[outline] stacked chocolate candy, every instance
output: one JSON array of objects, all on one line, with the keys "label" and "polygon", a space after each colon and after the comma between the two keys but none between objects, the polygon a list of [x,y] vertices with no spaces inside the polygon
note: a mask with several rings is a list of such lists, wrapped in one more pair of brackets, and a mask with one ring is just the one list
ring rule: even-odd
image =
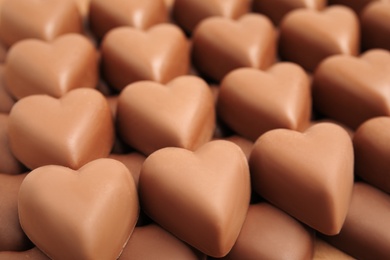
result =
[{"label": "stacked chocolate candy", "polygon": [[215,259],[298,259],[329,258],[390,259],[390,251],[390,1],[260,0],[112,0],[5,0],[0,2],[0,233],[0,259]]}]

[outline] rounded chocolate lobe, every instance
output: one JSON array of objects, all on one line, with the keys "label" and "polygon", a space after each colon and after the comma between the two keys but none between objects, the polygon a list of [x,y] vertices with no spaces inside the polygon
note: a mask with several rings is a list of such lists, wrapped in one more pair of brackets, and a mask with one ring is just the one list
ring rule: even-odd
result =
[{"label": "rounded chocolate lobe", "polygon": [[187,32],[191,33],[201,21],[207,18],[214,16],[218,16],[225,17],[231,19],[237,19],[246,13],[250,11],[250,0],[227,0],[223,1],[213,0],[175,0],[172,12],[173,17],[176,23],[182,27]]},{"label": "rounded chocolate lobe", "polygon": [[360,126],[355,133],[353,141],[355,154],[355,173],[369,183],[390,194],[390,148],[388,144],[390,143],[390,135],[389,131],[390,127],[390,117],[377,117],[379,118],[374,118],[367,121]]},{"label": "rounded chocolate lobe", "polygon": [[338,54],[358,55],[360,47],[360,31],[358,18],[354,12],[349,8],[341,6],[327,7],[321,11],[309,9],[298,9],[287,14],[280,24],[279,53],[282,59],[297,63],[305,69],[309,71],[314,71],[318,64],[324,59],[330,56]]},{"label": "rounded chocolate lobe", "polygon": [[75,169],[77,169],[90,161],[100,158],[107,157],[112,147],[114,139],[114,130],[113,121],[109,107],[104,96],[94,89],[80,88],[69,92],[60,99],[56,99],[45,95],[35,95],[24,98],[18,101],[13,107],[9,116],[9,141],[11,149],[17,159],[30,169],[34,169],[41,166],[52,164],[62,165]]},{"label": "rounded chocolate lobe", "polygon": [[231,250],[238,236],[245,219],[249,204],[250,196],[250,179],[247,161],[243,152],[238,146],[228,141],[219,140],[207,143],[194,152],[185,149],[171,147],[158,150],[147,158],[144,163],[141,172],[139,186],[141,204],[143,209],[150,217],[164,228],[179,238],[206,254],[215,257],[223,257]]},{"label": "rounded chocolate lobe", "polygon": [[[352,0],[354,1],[346,0],[328,0],[328,4],[331,5],[343,5],[347,6],[353,10],[358,14],[370,3],[378,1],[378,0]],[[384,0],[382,1],[386,1],[388,0]],[[379,0],[380,1],[382,0]]]},{"label": "rounded chocolate lobe", "polygon": [[139,153],[135,152],[127,154],[111,154],[107,157],[109,158],[117,160],[123,163],[128,169],[132,175],[133,176],[136,187],[138,188],[139,177],[144,160],[145,161],[146,157]]},{"label": "rounded chocolate lobe", "polygon": [[54,97],[59,98],[63,96],[71,90],[79,88],[96,88],[98,81],[98,54],[94,46],[88,39],[81,35],[77,34],[65,34],[48,43],[40,40],[34,39],[23,40],[12,46],[8,53],[5,64],[4,79],[7,89],[15,98],[20,99],[27,96],[38,94],[47,94]]},{"label": "rounded chocolate lobe", "polygon": [[164,84],[179,76],[187,74],[189,70],[189,63],[190,53],[188,40],[180,28],[171,24],[161,24],[152,27],[148,30],[144,32],[130,27],[123,27],[117,28],[109,32],[104,39],[101,46],[102,60],[102,74],[110,85],[117,90],[121,90],[126,86],[137,81],[148,80],[159,82]]},{"label": "rounded chocolate lobe", "polygon": [[28,174],[21,185],[18,199],[19,217],[21,226],[33,243],[52,259],[118,259],[134,228],[139,214],[138,197],[136,187],[129,171],[123,164],[115,160],[103,158],[93,161],[85,165],[77,171],[61,166],[49,165],[38,168]]},{"label": "rounded chocolate lobe", "polygon": [[193,150],[207,142],[211,139],[215,125],[215,116],[213,96],[206,82],[199,78],[194,76],[184,76],[176,78],[165,86],[151,81],[142,81],[129,85],[121,92],[118,102],[117,115],[118,129],[121,136],[126,143],[144,154],[148,155],[159,149],[166,147],[180,147]]},{"label": "rounded chocolate lobe", "polygon": [[208,18],[201,22],[194,32],[193,39],[193,47],[192,52],[193,64],[200,73],[216,81],[220,81],[226,74],[235,69],[243,67],[250,67],[260,69],[264,69],[273,64],[275,60],[276,40],[276,32],[270,20],[265,16],[258,14],[246,14],[235,21],[227,18],[219,17]]},{"label": "rounded chocolate lobe", "polygon": [[385,1],[381,2],[374,2],[363,9],[363,10],[360,16],[361,23],[362,37],[362,45],[364,49],[379,48],[390,50],[390,1]]},{"label": "rounded chocolate lobe", "polygon": [[285,15],[291,11],[300,8],[306,8],[310,9],[319,10],[323,9],[326,5],[327,0],[253,0],[252,8],[256,12],[262,13],[270,18],[275,25],[278,25]]},{"label": "rounded chocolate lobe", "polygon": [[81,16],[74,1],[53,0],[49,1],[45,0],[31,0],[27,1],[23,0],[5,0],[0,10],[0,39],[8,47],[21,40],[29,38],[42,39],[40,40],[50,41],[61,35],[69,33],[82,33],[82,21]]},{"label": "rounded chocolate lobe", "polygon": [[8,129],[9,119],[7,114],[4,114],[0,113],[0,169],[0,173],[13,174],[17,174],[21,173],[25,170],[22,164],[16,159],[11,150],[9,143],[8,133]]},{"label": "rounded chocolate lobe", "polygon": [[119,260],[131,260],[135,259],[140,260],[158,259],[163,260],[181,259],[192,260],[199,260],[199,253],[177,238],[154,223],[143,227],[136,227],[123,252]]},{"label": "rounded chocolate lobe", "polygon": [[23,259],[28,260],[49,260],[51,259],[47,256],[41,251],[36,247],[33,248],[26,251],[17,252],[15,251],[0,251],[0,259],[9,260],[19,260]]},{"label": "rounded chocolate lobe", "polygon": [[374,49],[363,53],[360,58],[343,55],[338,55],[328,58],[321,63],[315,72],[313,79],[313,102],[315,109],[327,116],[355,129],[363,122],[373,117],[390,115],[390,96],[388,90],[390,83],[390,52],[382,49]]},{"label": "rounded chocolate lobe", "polygon": [[347,132],[339,126],[329,123],[320,123],[309,128],[303,133],[285,129],[272,130],[259,137],[254,146],[249,161],[251,172],[253,190],[278,207],[299,220],[322,233],[330,235],[338,234],[343,225],[349,206],[354,181],[353,168],[353,148],[351,139]]},{"label": "rounded chocolate lobe", "polygon": [[348,214],[342,229],[339,235],[325,238],[329,243],[349,254],[357,259],[390,259],[390,253],[389,242],[390,240],[390,221],[390,196],[387,194],[367,184],[357,182],[354,186],[352,198]]},{"label": "rounded chocolate lobe", "polygon": [[7,89],[6,85],[5,87],[4,76],[4,65],[1,64],[0,67],[0,113],[8,113],[11,111],[12,107],[15,103],[15,101],[14,99]]},{"label": "rounded chocolate lobe", "polygon": [[91,29],[96,36],[100,39],[109,31],[114,28],[122,26],[130,26],[138,29],[145,30],[156,24],[161,23],[168,22],[168,10],[163,0],[125,0],[127,1],[119,0],[113,0],[109,1],[103,0],[91,0],[89,12],[89,22]]},{"label": "rounded chocolate lobe", "polygon": [[311,232],[299,222],[275,207],[267,203],[260,203],[249,206],[247,216],[238,238],[234,246],[227,256],[222,259],[226,260],[230,259],[233,260],[237,259],[256,260],[260,259],[291,260],[308,260],[313,259],[314,241],[314,232]]},{"label": "rounded chocolate lobe", "polygon": [[28,249],[29,246],[31,246],[29,241],[22,229],[19,223],[18,212],[18,195],[21,183],[26,176],[26,174],[13,175],[13,176],[1,173],[0,174],[0,259],[6,259],[1,257],[1,251],[19,251]]},{"label": "rounded chocolate lobe", "polygon": [[310,82],[308,77],[303,69],[297,65],[292,63],[278,63],[265,71],[249,68],[244,68],[235,70],[230,73],[222,80],[218,98],[217,111],[222,120],[232,129],[239,134],[253,141],[267,131],[278,128],[286,128],[294,130],[303,130],[309,123],[311,112],[311,97]]}]

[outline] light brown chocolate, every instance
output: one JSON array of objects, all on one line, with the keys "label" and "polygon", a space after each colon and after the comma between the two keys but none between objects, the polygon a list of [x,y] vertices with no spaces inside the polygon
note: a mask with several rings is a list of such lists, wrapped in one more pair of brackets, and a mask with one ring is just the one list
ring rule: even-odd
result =
[{"label": "light brown chocolate", "polygon": [[114,138],[114,132],[113,121],[109,107],[105,98],[100,93],[93,89],[81,88],[69,92],[60,99],[56,99],[45,95],[35,95],[24,98],[18,101],[14,106],[9,117],[9,141],[11,149],[16,158],[26,166],[31,169],[50,164],[56,164],[65,166],[76,169],[88,162],[95,159],[108,156],[113,144]]},{"label": "light brown chocolate", "polygon": [[91,0],[89,12],[89,22],[91,29],[98,38],[102,38],[109,31],[114,28],[122,26],[130,26],[138,29],[145,30],[159,23],[168,22],[168,10],[163,0],[144,0],[140,1],[136,0],[113,0],[109,1],[103,0]]},{"label": "light brown chocolate", "polygon": [[77,171],[61,166],[47,165],[30,172],[21,185],[18,202],[20,223],[23,229],[36,246],[52,259],[114,259],[118,258],[132,233],[137,220],[139,211],[137,191],[132,177],[127,168],[121,163],[112,159],[98,159],[87,164]]},{"label": "light brown chocolate", "polygon": [[4,114],[0,113],[0,173],[13,174],[17,174],[21,173],[25,170],[23,166],[15,157],[12,152],[10,148],[8,135],[8,131],[9,119],[7,114]]},{"label": "light brown chocolate", "polygon": [[176,78],[165,86],[151,81],[143,81],[131,84],[124,89],[119,96],[117,112],[117,116],[118,130],[120,135],[127,144],[146,155],[148,155],[157,150],[166,147],[174,146],[194,150],[211,139],[215,125],[215,115],[213,97],[207,84],[200,78],[193,76],[184,76]]},{"label": "light brown chocolate", "polygon": [[201,22],[194,32],[193,39],[193,49],[192,51],[193,63],[198,71],[205,76],[217,81],[220,81],[228,73],[236,68],[245,67],[250,67],[260,69],[264,69],[273,64],[275,60],[276,38],[276,33],[271,21],[265,16],[258,14],[248,14],[241,17],[236,21],[227,18],[219,17],[208,18]]},{"label": "light brown chocolate", "polygon": [[128,169],[132,175],[137,188],[138,188],[139,177],[144,160],[145,161],[146,157],[139,153],[135,152],[131,153],[125,154],[110,154],[108,158],[114,159],[119,161],[123,163]]},{"label": "light brown chocolate", "polygon": [[331,57],[323,61],[315,72],[313,79],[313,100],[314,106],[319,112],[348,126],[355,129],[363,122],[373,117],[390,115],[390,96],[387,90],[390,83],[390,51],[376,49],[365,52],[359,58],[345,55],[339,55]]},{"label": "light brown chocolate", "polygon": [[59,98],[71,90],[78,88],[96,88],[98,81],[98,57],[96,49],[88,39],[78,34],[67,34],[57,38],[53,41],[49,43],[36,39],[32,39],[21,41],[16,44],[9,50],[5,64],[4,79],[7,89],[12,95],[18,99],[31,95],[38,94],[47,94]]},{"label": "light brown chocolate", "polygon": [[267,203],[260,203],[249,206],[246,219],[239,236],[234,246],[227,256],[222,259],[227,260],[234,260],[238,259],[253,260],[263,259],[288,260],[309,260],[313,259],[314,239],[314,233],[305,227],[299,222],[277,208]]},{"label": "light brown chocolate", "polygon": [[214,16],[218,16],[225,17],[231,19],[237,19],[246,13],[250,11],[250,0],[182,0],[175,0],[172,13],[174,19],[176,23],[186,30],[187,32],[191,33],[201,21],[207,18]]},{"label": "light brown chocolate", "polygon": [[237,135],[233,135],[233,136],[226,137],[225,140],[229,141],[234,143],[240,147],[244,153],[247,159],[249,160],[250,154],[253,148],[254,143],[251,141],[247,139]]},{"label": "light brown chocolate", "polygon": [[6,87],[4,81],[4,65],[0,65],[0,113],[8,113],[11,111],[12,107],[15,103],[15,100],[9,92]]},{"label": "light brown chocolate", "polygon": [[143,227],[136,227],[119,260],[134,260],[132,259],[143,260],[157,259],[164,260],[180,259],[193,260],[199,260],[199,253],[177,238],[154,223]]},{"label": "light brown chocolate", "polygon": [[343,128],[331,123],[321,123],[311,127],[303,133],[284,129],[271,130],[260,137],[255,144],[249,161],[251,172],[253,190],[282,210],[322,233],[332,235],[338,234],[343,225],[349,206],[353,185],[353,151],[352,142],[348,134]]},{"label": "light brown chocolate", "polygon": [[275,25],[278,25],[285,15],[289,12],[296,9],[301,8],[306,8],[316,10],[322,10],[326,5],[327,0],[253,0],[252,9],[257,12],[261,13],[267,16],[272,20]]},{"label": "light brown chocolate", "polygon": [[227,141],[218,140],[207,143],[194,152],[181,148],[170,147],[159,150],[148,157],[145,161],[141,171],[139,186],[141,204],[144,211],[154,220],[164,228],[182,240],[206,254],[215,257],[223,257],[231,250],[238,236],[245,219],[250,200],[250,177],[246,158],[241,149],[236,145]]},{"label": "light brown chocolate", "polygon": [[330,237],[326,237],[326,241],[347,253],[357,259],[390,259],[390,249],[389,245],[390,237],[390,223],[388,220],[390,217],[390,196],[382,191],[378,190],[371,186],[363,183],[356,183],[353,190],[353,194],[349,211],[342,229],[339,235]]},{"label": "light brown chocolate", "polygon": [[342,5],[347,6],[353,10],[358,14],[360,14],[363,9],[369,4],[373,2],[382,1],[389,1],[387,0],[352,0],[354,1],[346,0],[327,0],[329,5]]},{"label": "light brown chocolate", "polygon": [[24,233],[19,223],[18,214],[18,195],[20,186],[23,180],[26,176],[26,174],[13,175],[13,176],[1,173],[0,174],[0,259],[6,259],[1,257],[1,251],[19,251],[28,249],[31,245],[28,239]]},{"label": "light brown chocolate", "polygon": [[81,16],[74,1],[53,0],[49,1],[45,0],[31,0],[27,1],[23,0],[5,0],[2,5],[0,15],[0,39],[8,47],[21,40],[29,38],[33,38],[50,41],[61,35],[68,33],[82,33],[82,21]]},{"label": "light brown chocolate", "polygon": [[390,148],[388,144],[390,143],[390,135],[388,131],[390,128],[390,117],[376,117],[365,122],[357,129],[353,140],[355,156],[355,174],[359,175],[363,179],[369,183],[390,194]]},{"label": "light brown chocolate", "polygon": [[362,10],[360,17],[361,22],[362,38],[362,45],[364,49],[379,48],[390,50],[390,1],[376,1],[371,4],[367,5],[368,6]]},{"label": "light brown chocolate", "polygon": [[80,13],[83,18],[87,17],[89,13],[89,8],[91,0],[73,0],[76,4]]},{"label": "light brown chocolate", "polygon": [[358,55],[360,46],[360,31],[358,18],[354,12],[349,8],[341,6],[332,6],[319,11],[308,9],[299,9],[291,12],[285,16],[280,25],[279,53],[282,59],[297,63],[309,71],[313,71],[321,61],[327,57],[338,54]]},{"label": "light brown chocolate", "polygon": [[177,26],[169,24],[160,24],[152,27],[145,32],[129,27],[123,27],[117,28],[109,32],[104,39],[101,46],[103,74],[108,83],[117,90],[121,90],[127,85],[140,80],[150,80],[165,84],[176,77],[187,74],[189,67],[189,44],[183,32]]},{"label": "light brown chocolate", "polygon": [[296,64],[290,63],[277,63],[266,71],[249,68],[244,68],[235,70],[230,73],[222,80],[218,98],[218,103],[217,108],[218,114],[224,122],[236,132],[254,142],[259,136],[267,131],[277,128],[286,128],[294,130],[302,130],[308,125],[311,115],[311,98],[310,81],[304,70]]}]

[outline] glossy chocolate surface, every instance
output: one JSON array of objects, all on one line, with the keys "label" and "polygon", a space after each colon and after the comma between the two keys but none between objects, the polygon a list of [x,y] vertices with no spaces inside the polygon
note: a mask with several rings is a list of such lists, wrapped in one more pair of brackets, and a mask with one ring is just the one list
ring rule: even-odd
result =
[{"label": "glossy chocolate surface", "polygon": [[8,135],[8,131],[9,119],[7,114],[4,114],[0,113],[0,169],[0,173],[13,174],[17,174],[21,173],[25,170],[23,166],[15,157],[12,152],[10,148]]}]

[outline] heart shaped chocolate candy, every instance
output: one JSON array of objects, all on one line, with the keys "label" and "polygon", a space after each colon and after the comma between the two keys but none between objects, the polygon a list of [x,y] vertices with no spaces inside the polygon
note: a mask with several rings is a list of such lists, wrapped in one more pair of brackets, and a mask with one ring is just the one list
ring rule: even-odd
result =
[{"label": "heart shaped chocolate candy", "polygon": [[94,89],[81,88],[69,92],[60,99],[56,99],[45,95],[35,95],[24,98],[18,101],[13,107],[9,116],[9,127],[8,132],[10,146],[12,151],[16,158],[29,168],[33,169],[44,165],[53,164],[61,165],[76,169],[92,160],[108,156],[113,144],[114,136],[114,131],[113,122],[110,110],[106,100],[104,96]]},{"label": "heart shaped chocolate candy", "polygon": [[117,259],[121,253],[135,227],[139,211],[137,191],[132,176],[124,165],[116,160],[103,158],[90,162],[77,171],[61,166],[49,165],[38,168],[28,174],[20,188],[18,205],[20,224],[33,243],[52,259]]},{"label": "heart shaped chocolate candy", "polygon": [[124,89],[119,96],[118,105],[117,117],[119,133],[126,143],[147,155],[161,148],[172,146],[194,150],[211,139],[214,130],[215,122],[215,116],[213,96],[207,84],[200,78],[193,76],[184,76],[176,78],[165,86],[151,81],[143,81],[131,84]]},{"label": "heart shaped chocolate candy", "polygon": [[223,257],[231,250],[238,236],[245,219],[250,200],[250,178],[247,160],[241,149],[236,145],[227,141],[218,140],[207,143],[194,152],[181,148],[168,147],[155,152],[146,159],[141,171],[139,186],[140,198],[143,210],[154,220],[174,235],[206,254],[215,257]]},{"label": "heart shaped chocolate candy", "polygon": [[301,221],[322,233],[332,235],[339,233],[348,211],[353,185],[353,151],[352,142],[349,135],[342,127],[329,123],[321,123],[311,127],[303,133],[285,129],[272,130],[259,137],[255,144],[249,161],[251,170],[252,184],[255,191],[276,206]]}]

